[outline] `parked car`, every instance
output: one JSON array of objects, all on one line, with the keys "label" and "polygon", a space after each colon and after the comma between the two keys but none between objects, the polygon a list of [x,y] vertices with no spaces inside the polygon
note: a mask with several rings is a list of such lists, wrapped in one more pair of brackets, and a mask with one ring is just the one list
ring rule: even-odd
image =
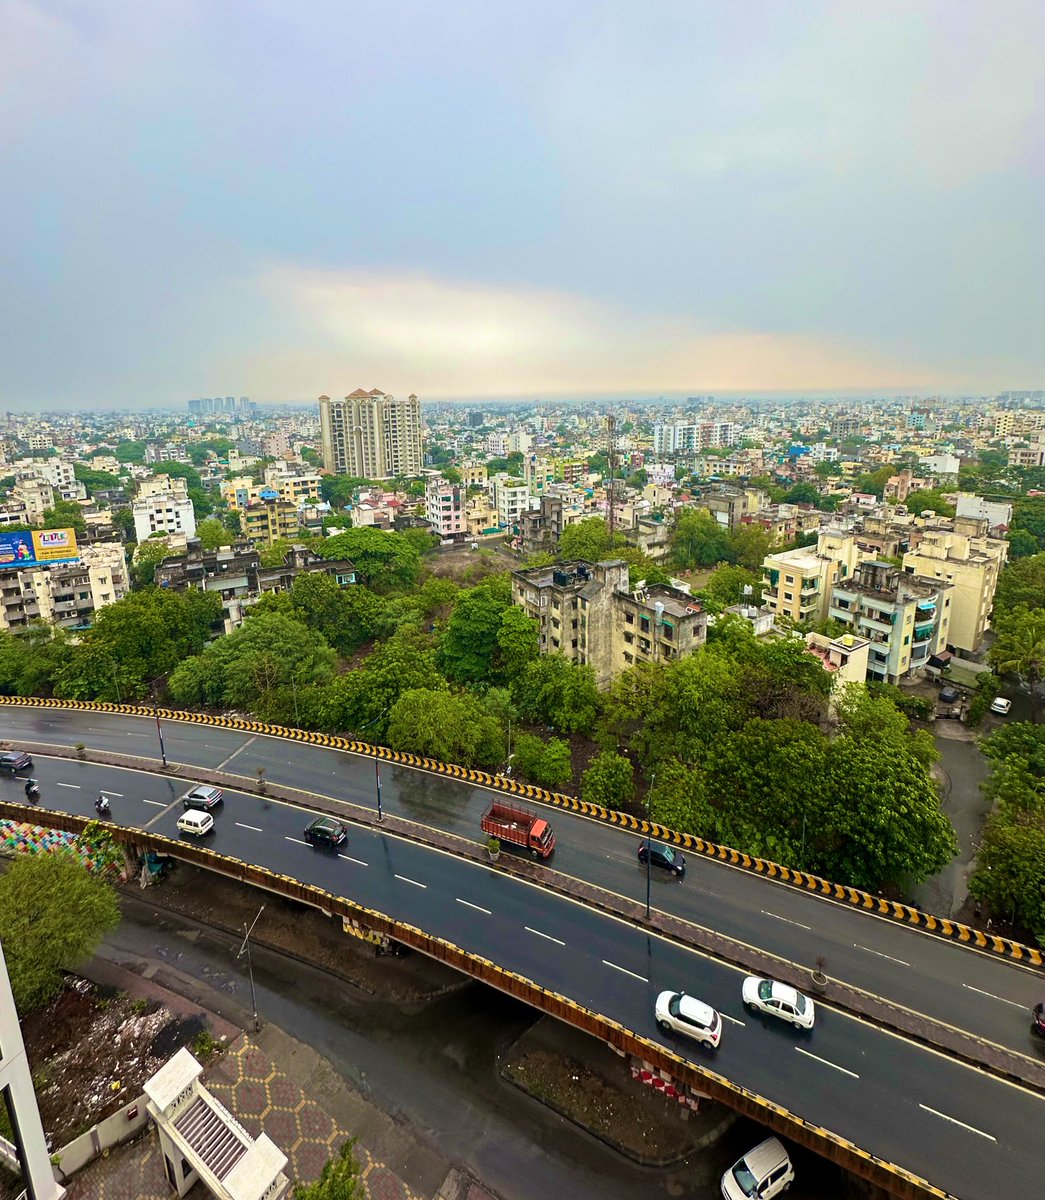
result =
[{"label": "parked car", "polygon": [[342,822],[332,817],[319,817],[312,821],[304,831],[304,839],[315,848],[335,849],[346,843],[348,835],[347,829]]},{"label": "parked car", "polygon": [[13,775],[24,770],[32,769],[33,761],[28,753],[15,750],[0,751],[0,771]]},{"label": "parked car", "polygon": [[815,1018],[815,1008],[813,1002],[793,987],[760,977],[748,976],[742,983],[742,1001],[749,1009],[779,1018],[799,1028],[812,1029]]},{"label": "parked car", "polygon": [[948,704],[952,704],[957,702],[961,699],[962,693],[960,689],[952,685],[948,685],[941,688],[938,699],[941,703]]},{"label": "parked car", "polygon": [[215,826],[214,820],[210,813],[194,809],[188,809],[181,814],[177,821],[177,827],[180,832],[198,837],[204,836],[212,832]]},{"label": "parked car", "polygon": [[718,1048],[722,1030],[721,1016],[708,1004],[682,992],[664,991],[658,996],[655,1007],[656,1021],[662,1031],[681,1034],[714,1048]]},{"label": "parked car", "polygon": [[1031,1032],[1039,1037],[1045,1038],[1045,1003],[1038,1003],[1032,1011],[1032,1019]]},{"label": "parked car", "polygon": [[660,842],[643,840],[638,846],[638,861],[645,866],[648,854],[652,866],[668,870],[679,879],[685,875],[685,858],[682,852],[670,846]]},{"label": "parked car", "polygon": [[996,697],[992,702],[990,708],[990,712],[1000,715],[1006,715],[1010,712],[1012,705],[1012,701],[1004,697]]},{"label": "parked car", "polygon": [[223,793],[221,789],[205,785],[201,785],[193,788],[182,797],[183,807],[187,809],[198,809],[206,811],[212,810],[223,802]]},{"label": "parked car", "polygon": [[721,1191],[725,1200],[772,1200],[786,1190],[794,1180],[794,1171],[786,1150],[778,1139],[770,1138],[756,1146],[746,1154],[724,1174],[721,1180]]}]

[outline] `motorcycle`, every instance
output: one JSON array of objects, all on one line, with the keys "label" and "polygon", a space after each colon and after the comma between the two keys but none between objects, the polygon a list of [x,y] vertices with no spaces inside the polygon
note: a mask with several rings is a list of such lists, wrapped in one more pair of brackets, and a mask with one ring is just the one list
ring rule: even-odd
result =
[{"label": "motorcycle", "polygon": [[108,798],[104,795],[100,795],[95,802],[95,809],[97,814],[102,817],[108,817],[111,812],[110,804]]},{"label": "motorcycle", "polygon": [[38,783],[35,779],[27,779],[24,790],[27,801],[34,803],[39,800],[40,795],[40,791]]}]

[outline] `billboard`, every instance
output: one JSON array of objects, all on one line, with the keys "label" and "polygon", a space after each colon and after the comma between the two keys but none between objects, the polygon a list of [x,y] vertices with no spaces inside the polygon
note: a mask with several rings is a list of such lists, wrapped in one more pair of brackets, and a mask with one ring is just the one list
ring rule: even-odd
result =
[{"label": "billboard", "polygon": [[34,530],[30,532],[0,532],[0,569],[32,567],[67,562],[74,562],[79,560],[75,530],[70,528]]}]

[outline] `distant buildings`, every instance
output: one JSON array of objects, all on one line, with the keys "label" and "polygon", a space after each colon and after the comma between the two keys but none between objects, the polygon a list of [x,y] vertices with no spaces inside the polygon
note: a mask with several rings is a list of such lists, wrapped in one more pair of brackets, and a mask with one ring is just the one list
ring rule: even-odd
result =
[{"label": "distant buildings", "polygon": [[324,467],[329,471],[367,479],[380,479],[418,475],[424,468],[420,400],[413,394],[403,400],[374,389],[370,392],[358,389],[340,401],[325,396],[319,398]]},{"label": "distant buildings", "polygon": [[706,422],[678,424],[655,424],[653,435],[653,451],[657,455],[693,454],[710,448],[734,446],[736,439],[736,426],[730,421]]},{"label": "distant buildings", "polygon": [[130,591],[123,546],[117,543],[98,543],[80,548],[78,562],[0,571],[0,627],[7,630],[24,627],[33,621],[41,621],[68,629],[81,629],[91,625],[95,611],[122,598]]}]

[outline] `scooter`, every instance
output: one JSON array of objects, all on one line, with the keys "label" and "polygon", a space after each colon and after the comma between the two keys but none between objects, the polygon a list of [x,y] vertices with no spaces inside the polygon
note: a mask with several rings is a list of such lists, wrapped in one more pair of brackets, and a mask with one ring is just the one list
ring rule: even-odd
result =
[{"label": "scooter", "polygon": [[34,803],[38,801],[40,796],[40,790],[37,780],[31,778],[26,781],[24,790],[27,801]]},{"label": "scooter", "polygon": [[95,802],[95,809],[97,814],[102,817],[108,817],[111,812],[110,803],[108,797],[104,795],[100,795]]}]

